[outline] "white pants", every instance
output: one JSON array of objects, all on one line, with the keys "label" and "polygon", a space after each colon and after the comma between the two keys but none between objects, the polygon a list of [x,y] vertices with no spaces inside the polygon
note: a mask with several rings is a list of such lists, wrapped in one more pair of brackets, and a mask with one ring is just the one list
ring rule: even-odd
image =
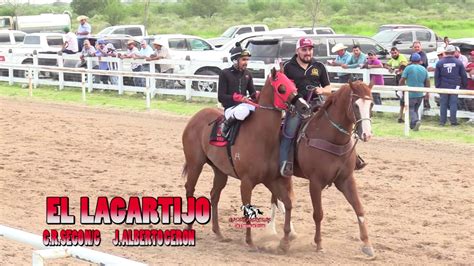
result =
[{"label": "white pants", "polygon": [[224,113],[226,119],[227,119],[232,116],[233,116],[238,120],[243,120],[249,115],[251,111],[255,111],[255,106],[246,103],[242,103],[237,105],[226,109]]}]

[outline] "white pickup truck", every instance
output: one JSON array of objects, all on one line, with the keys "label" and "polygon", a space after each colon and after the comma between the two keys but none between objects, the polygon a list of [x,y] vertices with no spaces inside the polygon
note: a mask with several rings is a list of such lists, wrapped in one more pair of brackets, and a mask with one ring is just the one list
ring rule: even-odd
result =
[{"label": "white pickup truck", "polygon": [[[14,55],[12,62],[9,61],[8,51],[2,51],[1,55],[4,56],[6,63],[19,64],[33,64],[33,53],[36,49],[38,55],[45,54],[55,54],[62,50],[64,39],[63,34],[55,33],[32,33],[25,36],[23,43],[16,47],[11,48]],[[57,65],[57,60],[38,57],[38,65]],[[19,77],[23,77],[26,73],[22,70],[17,70],[14,72],[14,76]],[[49,73],[40,73],[42,74],[49,75]]]}]

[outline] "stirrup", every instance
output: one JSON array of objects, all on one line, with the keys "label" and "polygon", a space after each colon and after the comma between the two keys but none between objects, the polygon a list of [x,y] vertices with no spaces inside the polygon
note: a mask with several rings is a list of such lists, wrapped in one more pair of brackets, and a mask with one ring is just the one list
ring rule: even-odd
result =
[{"label": "stirrup", "polygon": [[280,174],[285,177],[291,177],[293,174],[293,162],[285,161],[284,161],[280,169]]},{"label": "stirrup", "polygon": [[356,161],[355,170],[361,170],[366,167],[368,163],[367,163],[362,159],[360,155],[357,154]]}]

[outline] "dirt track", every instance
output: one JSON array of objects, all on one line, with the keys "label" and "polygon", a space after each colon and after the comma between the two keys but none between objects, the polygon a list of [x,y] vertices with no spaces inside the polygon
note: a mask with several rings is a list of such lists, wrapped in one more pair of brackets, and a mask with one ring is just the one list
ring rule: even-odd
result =
[{"label": "dirt track", "polygon": [[[180,177],[183,158],[181,147],[181,133],[188,118],[155,112],[145,113],[23,101],[0,98],[0,223],[38,234],[45,228],[59,228],[45,224],[45,196],[66,195],[71,198],[72,212],[77,214],[80,196],[184,196],[184,180]],[[369,226],[369,235],[378,256],[374,264],[472,263],[474,246],[474,179],[474,145],[467,145],[381,138],[376,137],[369,143],[359,145],[358,150],[369,163],[368,167],[356,175]],[[341,264],[368,263],[356,257],[359,253],[358,227],[351,207],[333,186],[323,192],[324,218],[322,228],[325,253],[316,253],[311,244],[315,232],[307,181],[295,178],[296,205],[292,216],[299,237],[294,241],[288,255],[278,255],[271,252],[249,252],[243,243],[244,231],[230,227],[228,218],[240,215],[239,180],[230,179],[220,201],[220,217],[223,233],[234,241],[223,243],[215,241],[210,224],[196,227],[198,238],[196,247],[150,247],[132,248],[114,247],[110,242],[115,226],[99,226],[104,239],[99,250],[155,265],[164,263],[203,264],[242,264],[246,263],[273,264],[334,263]],[[31,265],[31,247],[0,238],[0,263],[8,265]],[[257,245],[275,248],[282,233],[281,227],[278,237],[270,236],[265,229],[253,230]],[[253,201],[267,216],[270,212],[268,191],[261,185],[254,190]],[[197,186],[196,195],[208,196],[212,185],[210,168],[205,168]],[[71,260],[59,260],[58,264],[77,263]],[[127,228],[147,228],[145,225]]]}]

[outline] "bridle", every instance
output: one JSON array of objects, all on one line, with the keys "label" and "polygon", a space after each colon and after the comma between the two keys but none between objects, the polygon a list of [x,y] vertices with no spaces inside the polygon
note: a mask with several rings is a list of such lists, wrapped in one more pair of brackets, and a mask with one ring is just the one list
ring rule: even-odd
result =
[{"label": "bridle", "polygon": [[358,125],[363,122],[361,121],[367,120],[371,123],[372,122],[371,118],[361,118],[360,112],[357,107],[357,113],[354,109],[355,103],[358,99],[368,100],[372,100],[372,98],[366,96],[364,97],[357,94],[354,94],[351,90],[351,102],[348,107],[348,113],[352,113],[353,117],[351,121],[354,126],[352,130],[353,131],[350,131],[346,129],[340,124],[334,121],[330,116],[326,109],[324,110],[324,114],[325,116],[333,127],[337,129],[340,133],[350,136],[355,135],[357,139],[358,138],[360,137],[356,134],[354,134],[357,130]]}]

